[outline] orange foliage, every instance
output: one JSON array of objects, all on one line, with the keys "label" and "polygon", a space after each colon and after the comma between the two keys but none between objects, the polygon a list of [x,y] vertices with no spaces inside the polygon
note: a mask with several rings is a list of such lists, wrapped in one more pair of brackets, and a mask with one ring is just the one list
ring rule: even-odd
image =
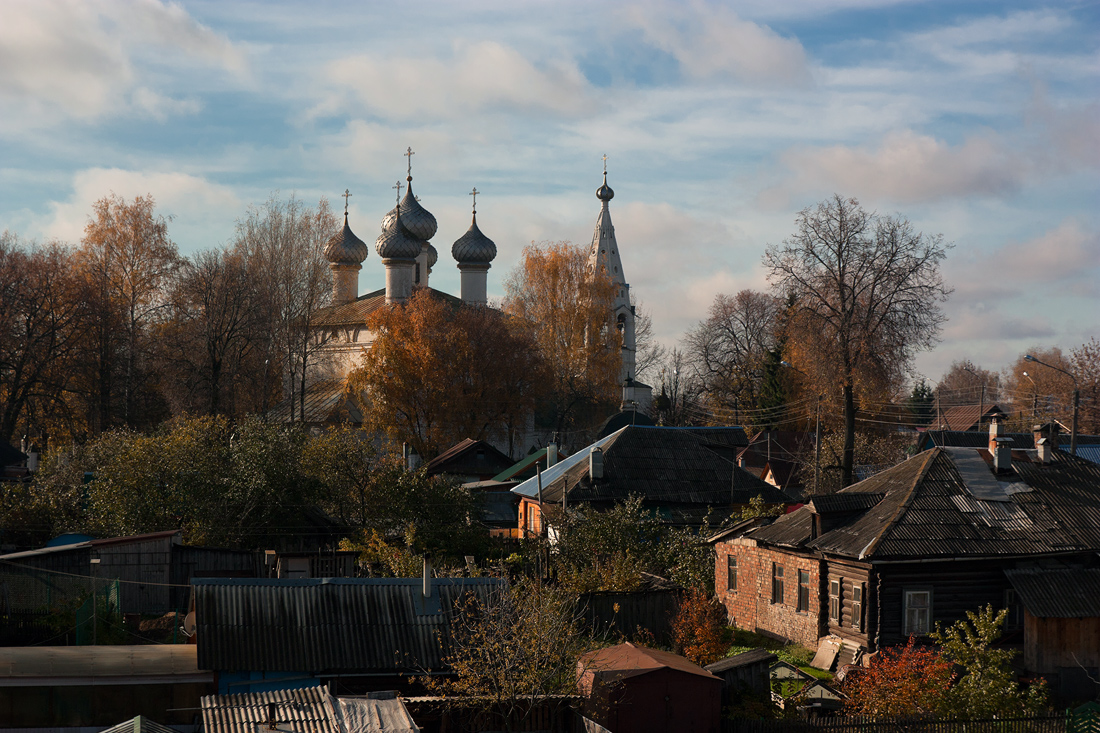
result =
[{"label": "orange foliage", "polygon": [[710,664],[722,658],[730,644],[725,610],[715,599],[704,592],[693,588],[683,600],[679,610],[672,622],[672,632],[674,645],[677,651],[692,662],[701,665]]},{"label": "orange foliage", "polygon": [[849,713],[879,717],[891,717],[911,715],[936,709],[942,700],[952,679],[952,666],[935,648],[917,645],[911,636],[906,646],[885,648],[873,658],[871,666],[846,680],[843,691],[850,697],[846,707]]}]

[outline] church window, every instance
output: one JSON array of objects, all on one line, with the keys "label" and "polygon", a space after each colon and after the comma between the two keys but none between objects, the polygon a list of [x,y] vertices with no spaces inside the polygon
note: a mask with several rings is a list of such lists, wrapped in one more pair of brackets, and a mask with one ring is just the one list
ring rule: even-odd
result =
[{"label": "church window", "polygon": [[617,317],[616,327],[620,332],[624,331],[625,327],[625,315],[621,314]]}]

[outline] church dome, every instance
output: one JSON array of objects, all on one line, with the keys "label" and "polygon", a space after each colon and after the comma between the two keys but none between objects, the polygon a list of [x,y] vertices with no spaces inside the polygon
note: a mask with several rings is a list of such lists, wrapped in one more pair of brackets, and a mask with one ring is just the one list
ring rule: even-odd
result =
[{"label": "church dome", "polygon": [[332,237],[326,244],[323,251],[324,255],[329,262],[335,264],[360,264],[367,258],[369,251],[368,246],[351,231],[348,222],[347,214],[345,211],[345,220],[342,230]]},{"label": "church dome", "polygon": [[427,253],[427,266],[429,270],[434,267],[438,260],[439,255],[437,249],[431,244],[427,242],[422,242],[422,251]]},{"label": "church dome", "polygon": [[607,202],[614,198],[614,192],[612,188],[607,185],[607,175],[605,170],[604,175],[603,184],[596,190],[596,195],[599,200]]},{"label": "church dome", "polygon": [[[410,176],[407,192],[399,205],[401,220],[406,229],[415,237],[424,240],[430,240],[437,231],[437,222],[434,216],[423,207],[416,199],[412,191]],[[382,227],[384,231],[388,229],[397,215],[398,207],[388,213],[382,221]]]},{"label": "church dome", "polygon": [[475,212],[470,229],[456,241],[452,248],[452,257],[461,264],[488,264],[495,258],[497,251],[495,243],[481,232],[477,225]]},{"label": "church dome", "polygon": [[387,227],[376,241],[376,252],[384,259],[401,259],[414,260],[419,256],[423,242],[408,231],[404,224],[404,218],[395,215]]}]

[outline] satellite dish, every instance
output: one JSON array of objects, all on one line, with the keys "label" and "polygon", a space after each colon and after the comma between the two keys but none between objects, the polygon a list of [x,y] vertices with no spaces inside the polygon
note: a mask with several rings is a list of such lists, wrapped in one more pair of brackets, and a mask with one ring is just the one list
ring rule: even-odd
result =
[{"label": "satellite dish", "polygon": [[184,634],[188,637],[194,636],[196,632],[196,616],[194,611],[190,611],[185,617],[182,629]]}]

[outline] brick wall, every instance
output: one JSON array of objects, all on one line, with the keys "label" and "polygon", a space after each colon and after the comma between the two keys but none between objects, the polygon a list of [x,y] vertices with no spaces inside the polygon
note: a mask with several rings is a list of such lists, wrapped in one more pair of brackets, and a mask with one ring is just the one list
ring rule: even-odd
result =
[{"label": "brick wall", "polygon": [[[823,620],[827,618],[827,589],[822,589],[821,576],[823,563],[818,559],[757,546],[752,539],[738,538],[716,544],[715,586],[717,595],[726,607],[729,618],[737,627],[766,633],[799,643],[810,648],[816,648],[821,633]],[[799,569],[809,573],[809,610],[804,612],[797,611]],[[773,563],[784,567],[784,596],[782,602],[772,603]],[[728,590],[728,559],[731,555],[737,561],[737,591]]]}]

